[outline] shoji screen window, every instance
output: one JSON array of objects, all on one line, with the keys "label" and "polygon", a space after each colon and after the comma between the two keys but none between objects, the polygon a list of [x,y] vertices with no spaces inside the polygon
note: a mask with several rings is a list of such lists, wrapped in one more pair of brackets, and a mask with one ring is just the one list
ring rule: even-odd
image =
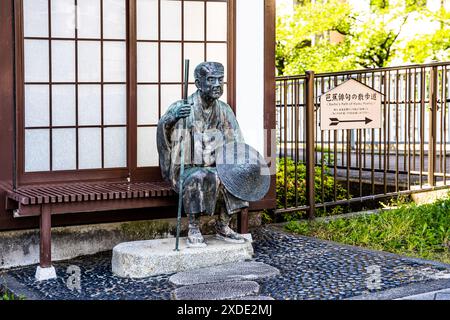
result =
[{"label": "shoji screen window", "polygon": [[95,169],[123,168],[127,166],[127,52],[127,19],[126,0],[21,0],[15,2],[22,5],[23,53],[23,151],[23,167],[25,173]]},{"label": "shoji screen window", "polygon": [[[228,21],[229,3],[225,0],[137,0],[137,131],[137,167],[153,167],[159,165],[156,144],[156,129],[158,121],[172,103],[182,98],[182,89],[184,59],[190,59],[191,66],[190,79],[190,95],[196,91],[193,78],[194,68],[200,63],[207,60],[221,62],[227,70],[228,56]],[[228,100],[226,91],[222,100]]]}]

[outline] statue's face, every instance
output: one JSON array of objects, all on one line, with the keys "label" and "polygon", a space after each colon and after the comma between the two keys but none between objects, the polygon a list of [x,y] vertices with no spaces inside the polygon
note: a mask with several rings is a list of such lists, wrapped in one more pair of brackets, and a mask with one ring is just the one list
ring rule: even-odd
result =
[{"label": "statue's face", "polygon": [[214,70],[216,71],[209,72],[206,76],[202,77],[196,81],[197,88],[201,91],[203,97],[215,100],[220,98],[224,92],[224,75],[222,72]]}]

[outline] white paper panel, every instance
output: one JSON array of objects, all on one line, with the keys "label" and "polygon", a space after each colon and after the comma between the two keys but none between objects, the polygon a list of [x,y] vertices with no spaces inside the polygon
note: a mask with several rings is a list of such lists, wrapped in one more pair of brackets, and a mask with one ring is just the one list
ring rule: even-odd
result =
[{"label": "white paper panel", "polygon": [[[236,107],[237,118],[244,135],[245,141],[257,149],[260,153],[264,154],[264,87],[264,31],[264,1],[256,0],[238,0],[236,11],[236,37]],[[247,12],[252,12],[251,16]]]},{"label": "white paper panel", "polygon": [[126,85],[104,85],[104,125],[126,125],[127,116],[126,107],[127,103],[126,98]]},{"label": "white paper panel", "polygon": [[138,121],[138,125],[154,125],[158,123],[159,117],[159,112],[158,85],[138,85],[138,94],[137,101],[138,113],[137,117]]},{"label": "white paper panel", "polygon": [[182,99],[182,86],[180,85],[162,85],[161,88],[161,116],[164,115],[170,106],[172,104]]},{"label": "white paper panel", "polygon": [[48,37],[48,30],[49,32],[48,23],[48,0],[23,0],[24,31],[24,37]]},{"label": "white paper panel", "polygon": [[227,85],[224,85],[224,91],[223,96],[219,99],[221,100],[227,103],[228,103],[228,89]]},{"label": "white paper panel", "polygon": [[181,48],[181,44],[175,43],[161,43],[161,82],[182,82],[182,63]]},{"label": "white paper panel", "polygon": [[44,127],[49,126],[49,85],[25,85],[25,127]]},{"label": "white paper panel", "polygon": [[195,40],[204,41],[205,39],[204,28],[205,24],[204,7],[204,2],[188,1],[184,1],[184,39],[188,41],[191,40]]},{"label": "white paper panel", "polygon": [[79,138],[79,151],[79,169],[94,169],[102,167],[102,159],[101,128],[82,128],[78,130]]},{"label": "white paper panel", "polygon": [[97,39],[101,38],[101,25],[100,0],[77,0],[78,8],[78,21],[77,25],[79,38],[93,38]]},{"label": "white paper panel", "polygon": [[78,121],[80,126],[93,125],[101,125],[101,85],[79,85],[78,90]]},{"label": "white paper panel", "polygon": [[184,59],[189,59],[190,61],[190,67],[192,71],[191,73],[190,71],[190,82],[194,82],[193,76],[195,68],[201,63],[205,61],[204,44],[198,43],[185,43],[184,46]]},{"label": "white paper panel", "polygon": [[49,82],[49,42],[45,40],[24,40],[24,56],[25,82]]},{"label": "white paper panel", "polygon": [[75,98],[76,94],[74,85],[53,85],[52,88],[52,126],[76,126],[76,100]]},{"label": "white paper panel", "polygon": [[76,129],[54,129],[52,135],[53,133],[52,144],[52,159],[53,171],[70,170],[76,170]]},{"label": "white paper panel", "polygon": [[227,44],[208,43],[207,46],[207,60],[210,61],[219,62],[223,64],[224,65],[225,75],[225,80],[226,82],[228,77],[227,72],[228,68],[227,67]]},{"label": "white paper panel", "polygon": [[181,27],[182,29],[181,20],[182,22],[181,16],[182,12],[181,7],[181,1],[167,0],[161,0],[161,40],[181,40]]},{"label": "white paper panel", "polygon": [[52,41],[52,82],[75,82],[75,41]]},{"label": "white paper panel", "polygon": [[158,40],[158,29],[159,25],[158,16],[158,0],[137,0],[137,40]]},{"label": "white paper panel", "polygon": [[78,82],[101,82],[101,46],[100,42],[94,41],[78,41]]},{"label": "white paper panel", "polygon": [[75,11],[75,0],[58,0],[56,1],[51,1],[51,9],[52,37],[71,38],[75,37],[76,18]]},{"label": "white paper panel", "polygon": [[44,130],[25,130],[25,172],[36,172],[49,171],[50,169],[49,142],[50,144],[49,134],[49,129]]},{"label": "white paper panel", "polygon": [[211,2],[207,2],[207,41],[227,41],[227,2],[213,2],[209,1]]},{"label": "white paper panel", "polygon": [[103,0],[103,35],[105,39],[126,39],[126,5],[125,0]]},{"label": "white paper panel", "polygon": [[158,82],[159,77],[158,56],[158,45],[155,43],[144,43],[140,42],[142,43],[137,43],[137,74],[138,82]]},{"label": "white paper panel", "polygon": [[138,128],[138,135],[137,140],[138,146],[137,150],[138,154],[137,155],[138,167],[155,167],[159,166],[159,159],[157,149],[157,142],[156,136],[157,128],[151,127],[146,127],[144,128]]},{"label": "white paper panel", "polygon": [[127,157],[126,128],[104,128],[104,152],[105,168],[121,168],[127,166]]},{"label": "white paper panel", "polygon": [[126,82],[126,42],[104,42],[104,82]]}]

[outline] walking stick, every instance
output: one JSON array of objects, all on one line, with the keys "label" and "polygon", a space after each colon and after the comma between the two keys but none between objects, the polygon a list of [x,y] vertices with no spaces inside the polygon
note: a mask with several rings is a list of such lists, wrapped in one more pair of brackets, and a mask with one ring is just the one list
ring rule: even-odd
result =
[{"label": "walking stick", "polygon": [[[184,142],[184,135],[187,128],[186,121],[183,117],[183,130],[180,139],[181,146],[180,164],[179,187],[179,195],[178,210],[177,221],[176,242],[176,246],[175,251],[179,251],[179,243],[181,224],[183,200],[183,180],[185,165],[185,156],[184,151],[185,153]],[[183,100],[184,104],[188,104],[188,96],[189,74],[189,64],[190,60],[186,59],[185,62],[184,87],[183,96]]]}]

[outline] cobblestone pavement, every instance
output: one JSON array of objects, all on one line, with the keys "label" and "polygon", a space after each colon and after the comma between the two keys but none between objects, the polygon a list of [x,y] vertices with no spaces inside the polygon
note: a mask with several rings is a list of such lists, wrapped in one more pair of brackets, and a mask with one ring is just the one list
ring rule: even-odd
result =
[{"label": "cobblestone pavement", "polygon": [[[450,278],[450,270],[444,266],[414,259],[331,243],[284,233],[272,228],[261,228],[253,232],[255,253],[255,260],[275,267],[280,270],[280,275],[268,279],[257,280],[261,288],[260,295],[272,297],[277,300],[339,300],[401,287],[416,283],[425,283],[438,279]],[[170,293],[177,287],[169,282],[169,278],[173,274],[138,280],[124,279],[114,276],[111,271],[111,253],[104,253],[96,255],[78,258],[68,261],[54,263],[59,279],[39,283],[34,281],[35,266],[11,270],[7,273],[27,289],[45,299],[54,300],[161,300],[170,299]],[[81,270],[81,291],[77,291],[69,280],[74,279],[67,271],[70,266],[78,266]]]}]

